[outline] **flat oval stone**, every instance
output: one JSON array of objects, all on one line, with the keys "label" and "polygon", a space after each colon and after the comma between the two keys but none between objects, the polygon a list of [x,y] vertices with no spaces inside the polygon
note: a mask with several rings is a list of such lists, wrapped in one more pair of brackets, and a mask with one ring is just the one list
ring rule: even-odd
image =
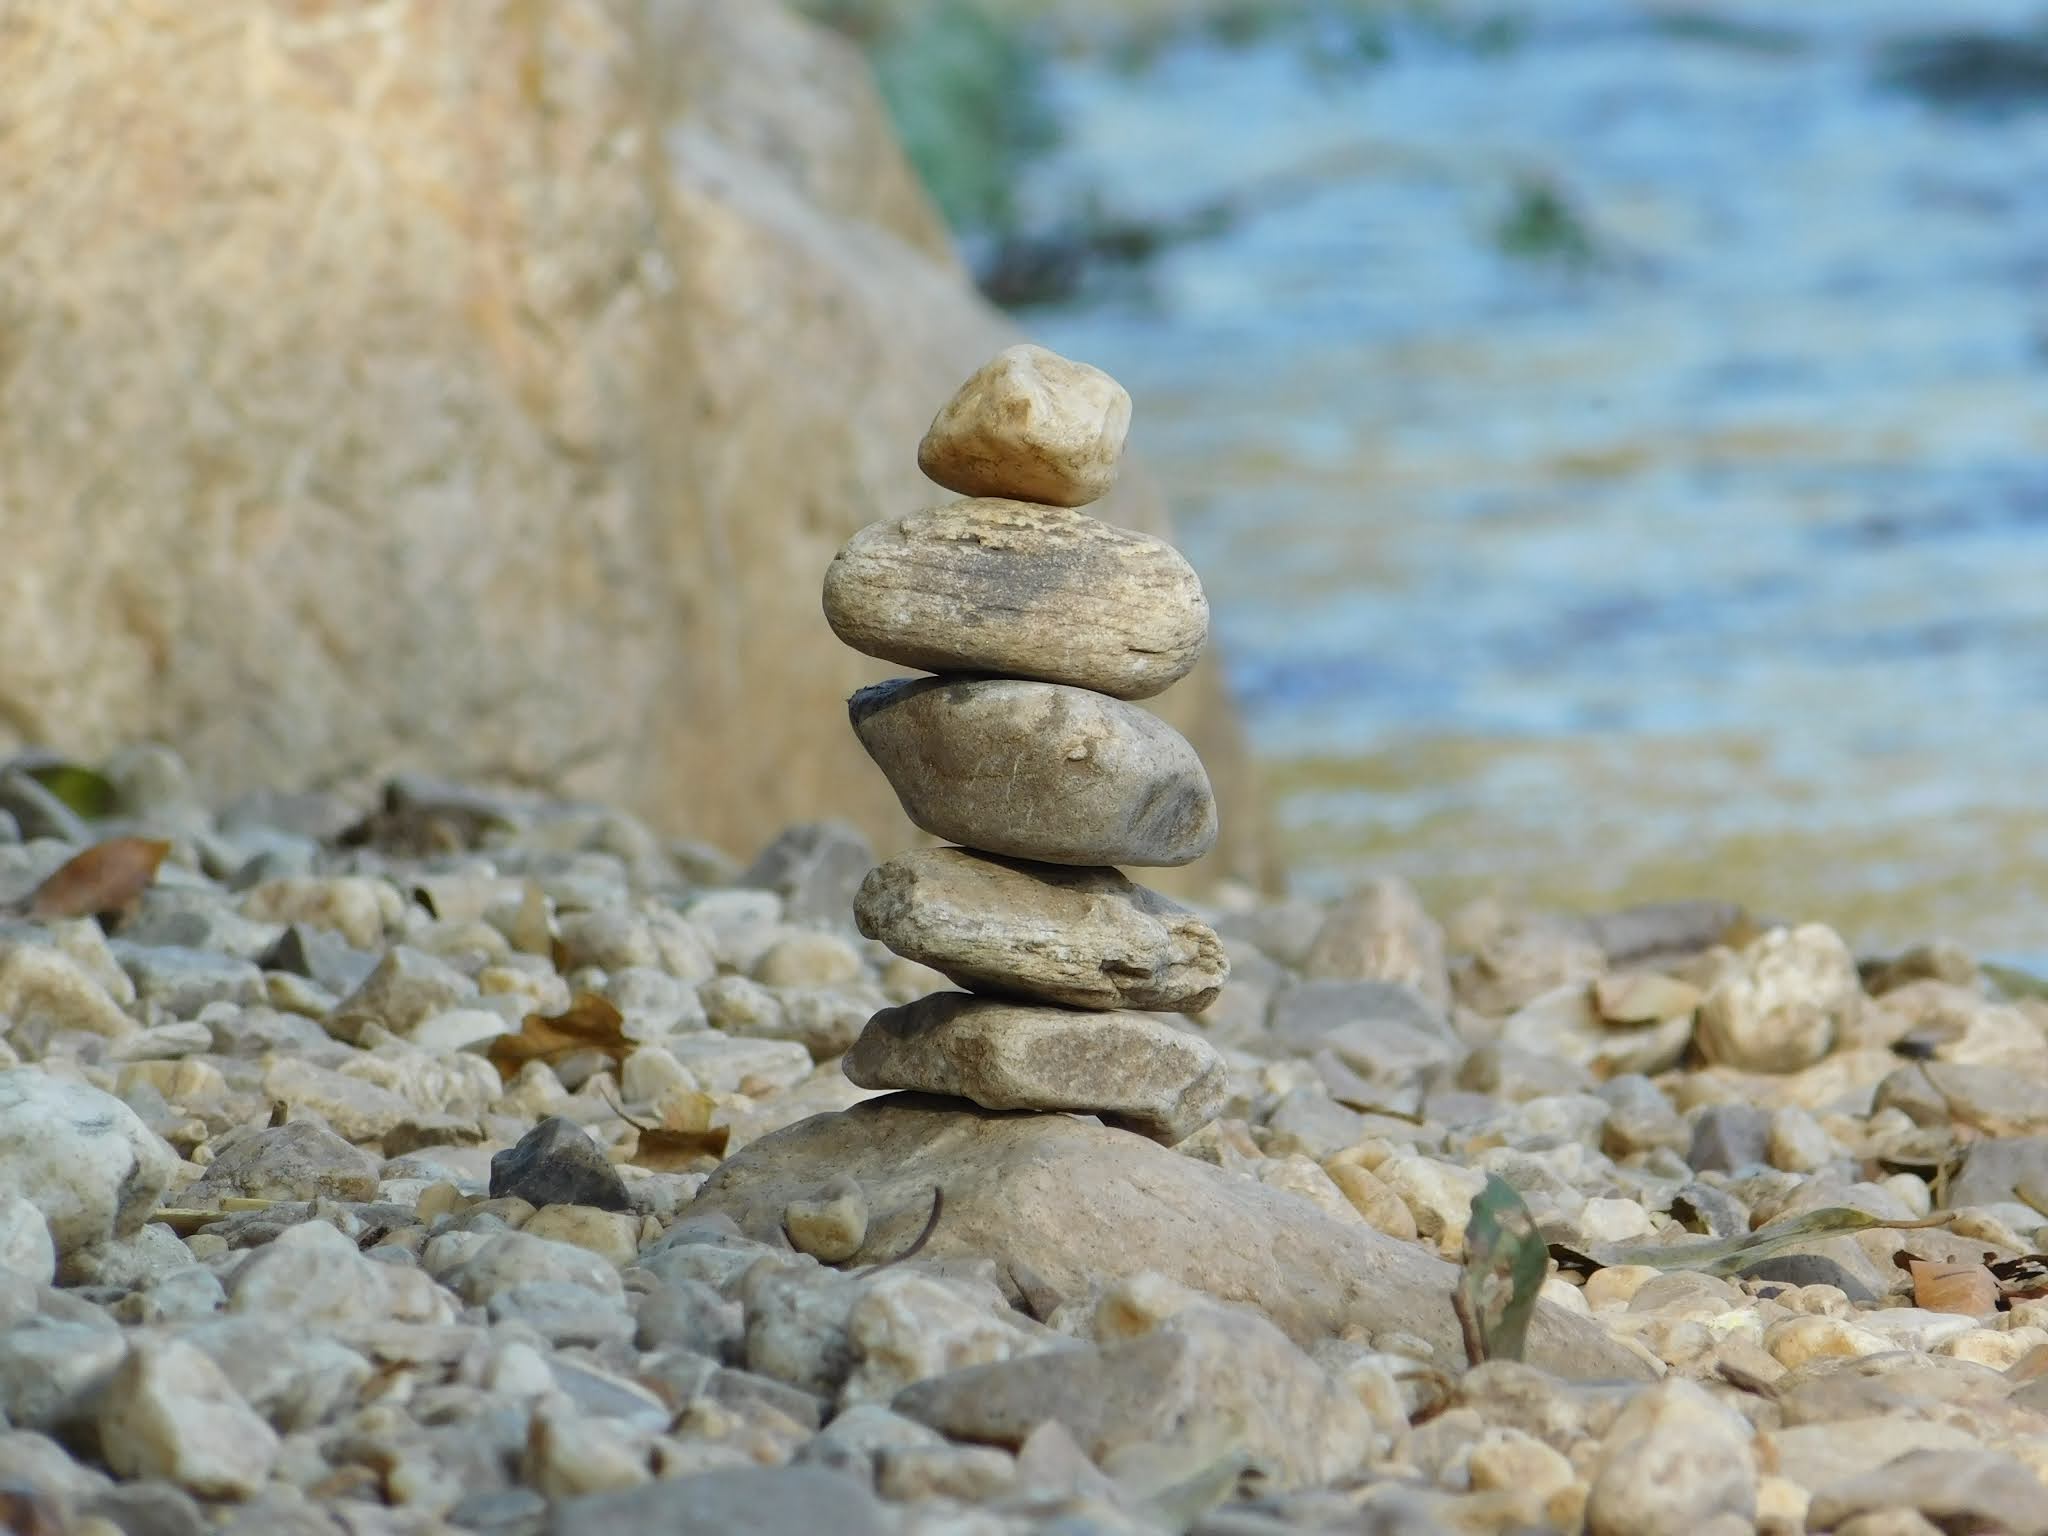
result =
[{"label": "flat oval stone", "polygon": [[1017,679],[899,679],[862,689],[848,703],[853,728],[915,824],[932,835],[982,851],[1059,864],[1177,866],[1203,856],[1217,840],[1217,814],[1211,785],[1193,748],[1172,727],[1132,705],[1078,688]]},{"label": "flat oval stone", "polygon": [[1069,510],[1012,500],[987,499],[958,502],[867,526],[834,557],[824,581],[824,614],[841,641],[866,654],[926,671],[986,673],[1068,684],[1130,700],[1158,694],[1192,669],[1208,636],[1209,608],[1198,577],[1186,560],[1166,542]]},{"label": "flat oval stone", "polygon": [[916,1090],[967,1099],[985,1108],[1089,1113],[1169,1143],[1182,1139],[1215,1117],[1227,1096],[1226,1071],[1222,1057],[1205,1040],[1149,1018],[1015,1003],[958,993],[940,993],[874,1015],[842,1063],[847,1079],[864,1088]]},{"label": "flat oval stone", "polygon": [[1105,372],[1027,343],[1006,349],[971,377],[937,415],[918,448],[920,470],[937,483],[966,496],[1006,497],[1066,507],[1083,506],[1103,496],[1112,487],[1131,418],[1130,395]]},{"label": "flat oval stone", "polygon": [[1004,859],[954,847],[907,852],[869,873],[853,905],[860,931],[899,954],[934,968],[970,991],[1004,993],[1080,1008],[1198,1011],[1213,1002],[1230,972],[1218,935],[1197,917],[1108,867],[1078,868]]}]

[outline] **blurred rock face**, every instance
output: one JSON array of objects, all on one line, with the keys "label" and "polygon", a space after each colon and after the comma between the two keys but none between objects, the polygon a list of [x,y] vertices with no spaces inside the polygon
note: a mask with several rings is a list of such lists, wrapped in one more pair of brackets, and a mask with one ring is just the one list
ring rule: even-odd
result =
[{"label": "blurred rock face", "polygon": [[[230,0],[137,13],[119,0],[16,0],[0,33],[0,726],[0,746],[33,741],[88,755],[140,734],[173,742],[223,791],[411,766],[618,799],[660,823],[747,849],[793,818],[829,812],[862,822],[886,848],[911,832],[841,724],[840,699],[888,671],[835,645],[817,608],[817,576],[861,524],[946,500],[902,448],[1008,329],[971,291],[849,48],[758,0],[508,0],[392,8],[340,0]],[[1250,872],[1258,856],[1235,730],[1213,660],[1158,704],[1201,747],[1238,835],[1203,870]],[[1164,514],[1142,477],[1128,475],[1106,515],[1157,532]]]}]

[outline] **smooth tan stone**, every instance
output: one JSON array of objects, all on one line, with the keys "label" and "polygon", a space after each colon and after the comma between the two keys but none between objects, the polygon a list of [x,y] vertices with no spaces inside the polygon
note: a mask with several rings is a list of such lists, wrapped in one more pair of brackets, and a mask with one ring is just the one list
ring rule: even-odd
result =
[{"label": "smooth tan stone", "polygon": [[[1450,1302],[1459,1270],[1356,1220],[1337,1220],[1283,1191],[1132,1135],[1067,1115],[991,1112],[951,1099],[899,1093],[867,1100],[844,1112],[815,1115],[756,1140],[719,1166],[687,1213],[691,1219],[726,1213],[753,1240],[780,1245],[789,1203],[815,1194],[823,1170],[858,1180],[872,1216],[854,1264],[878,1264],[902,1255],[929,1223],[935,1187],[943,1190],[943,1210],[921,1252],[928,1262],[965,1257],[992,1264],[996,1282],[1013,1303],[1042,1316],[1146,1271],[1264,1313],[1303,1348],[1351,1330],[1354,1338],[1406,1333],[1434,1348],[1436,1360],[1463,1359],[1460,1334]],[[1643,1379],[1651,1368],[1596,1324],[1539,1302],[1528,1341],[1530,1365],[1576,1379]]]},{"label": "smooth tan stone", "polygon": [[1186,560],[1166,542],[1078,512],[1012,500],[984,499],[959,502],[864,527],[837,553],[825,576],[823,602],[826,620],[844,643],[871,656],[936,673],[983,673],[1069,684],[1132,700],[1157,694],[1186,674],[1201,654],[1209,629],[1208,605],[1198,577]]},{"label": "smooth tan stone", "polygon": [[943,993],[876,1014],[844,1060],[844,1073],[857,1086],[874,1089],[904,1089],[960,1097],[992,1110],[1023,1109],[1088,1113],[1169,1142],[1179,1140],[1214,1118],[1226,1094],[1226,1071],[1222,1059],[1205,1040],[1150,1019],[1012,1003],[957,993]]},{"label": "smooth tan stone", "polygon": [[937,416],[918,447],[918,466],[934,481],[963,495],[1013,498],[1065,507],[1082,506],[1103,497],[1113,485],[1132,414],[1128,393],[1104,372],[1029,343],[1006,348],[962,385]]},{"label": "smooth tan stone", "polygon": [[1083,868],[1008,860],[955,847],[905,853],[869,873],[853,908],[862,934],[974,991],[1007,993],[1080,1008],[1199,1011],[1214,1001],[1229,973],[1229,962],[1215,931],[1192,914],[1107,867]]},{"label": "smooth tan stone", "polygon": [[1074,687],[1005,679],[961,680],[898,679],[860,690],[848,703],[854,730],[916,825],[937,837],[982,851],[1058,864],[1173,866],[1190,863],[1213,847],[1219,830],[1213,791],[1194,749],[1173,728],[1134,706]]},{"label": "smooth tan stone", "polygon": [[1861,1009],[1862,993],[1855,961],[1843,940],[1824,925],[1810,924],[1791,929],[1775,928],[1753,941],[1709,989],[1698,1011],[1696,1042],[1707,1062],[1758,1072],[1789,1073],[1812,1065],[1824,1057]]}]

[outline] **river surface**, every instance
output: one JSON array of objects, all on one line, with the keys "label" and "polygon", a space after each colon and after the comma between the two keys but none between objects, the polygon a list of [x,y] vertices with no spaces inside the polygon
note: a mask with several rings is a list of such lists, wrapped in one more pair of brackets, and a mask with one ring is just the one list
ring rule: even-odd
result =
[{"label": "river surface", "polygon": [[1111,369],[1139,402],[1132,441],[1166,485],[1265,768],[1274,823],[1297,889],[1333,892],[1374,871],[1408,875],[1440,911],[1479,894],[1583,906],[1683,895],[1731,896],[1765,913],[1825,919],[1872,948],[1943,934],[2012,959],[2048,956],[2048,93],[1938,102],[1889,78],[1909,29],[2040,26],[2044,7],[1987,0],[1816,0],[1661,16],[1622,0],[1548,0],[1484,45],[1417,28],[1368,65],[1284,32],[1243,47],[1185,39],[1141,63],[1078,54],[1054,68],[1063,144],[1028,173],[1025,207],[1056,211],[1091,196],[1123,217],[1183,226],[1225,208],[1225,228],[1172,243],[1140,270],[1023,317],[1045,343]]}]

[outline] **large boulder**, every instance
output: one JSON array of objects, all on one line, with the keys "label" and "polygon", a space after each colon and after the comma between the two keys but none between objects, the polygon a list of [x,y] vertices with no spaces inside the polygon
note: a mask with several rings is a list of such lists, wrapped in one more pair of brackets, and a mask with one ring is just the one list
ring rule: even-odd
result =
[{"label": "large boulder", "polygon": [[[1147,1270],[1220,1299],[1254,1306],[1303,1348],[1349,1331],[1420,1336],[1448,1363],[1464,1357],[1451,1300],[1458,1271],[1414,1245],[1331,1215],[1302,1198],[1158,1146],[1137,1135],[1071,1116],[983,1111],[951,1099],[895,1094],[800,1122],[750,1144],[710,1175],[685,1218],[725,1215],[756,1240],[786,1246],[785,1213],[836,1176],[859,1184],[871,1218],[852,1264],[882,1263],[909,1250],[941,1198],[922,1252],[934,1257],[986,1257],[1014,1301],[1042,1315]],[[1594,1323],[1541,1303],[1529,1337],[1530,1362],[1573,1377],[1640,1377],[1646,1368]]]},{"label": "large boulder", "polygon": [[[859,526],[949,498],[918,474],[915,446],[940,403],[1014,333],[973,291],[894,140],[857,52],[763,0],[487,0],[451,6],[232,0],[137,10],[119,0],[17,0],[0,31],[0,646],[0,747],[34,741],[88,756],[139,734],[167,739],[222,791],[411,767],[621,801],[661,824],[748,849],[792,819],[851,816],[888,851],[913,835],[844,724],[843,698],[888,671],[835,643],[820,614],[820,579],[836,548]],[[1258,832],[1214,659],[1159,702],[1199,745],[1226,801],[1227,848],[1203,872],[1251,869]],[[1137,471],[1103,508],[1116,521],[1163,533],[1158,496]]]}]

